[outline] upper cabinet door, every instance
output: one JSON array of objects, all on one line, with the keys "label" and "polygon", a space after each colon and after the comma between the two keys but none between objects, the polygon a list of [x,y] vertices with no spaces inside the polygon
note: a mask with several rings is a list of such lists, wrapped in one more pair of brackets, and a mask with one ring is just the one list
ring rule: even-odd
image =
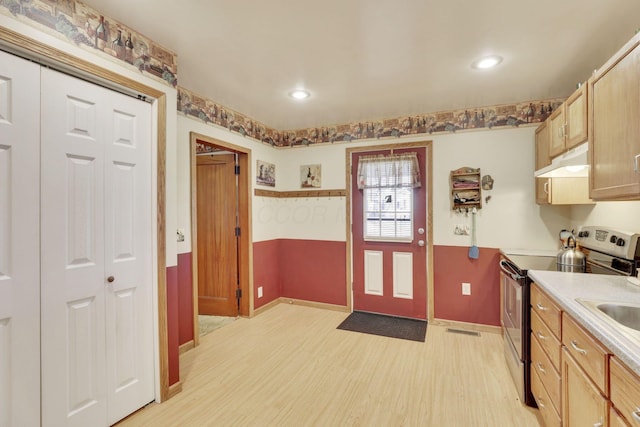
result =
[{"label": "upper cabinet door", "polygon": [[587,141],[588,135],[588,116],[587,112],[588,108],[588,85],[584,84],[579,88],[566,100],[565,105],[566,139],[564,148],[569,149]]},{"label": "upper cabinet door", "polygon": [[536,129],[535,136],[535,141],[536,159],[535,170],[538,170],[552,163],[549,155],[550,135],[550,127],[547,121],[545,121]]},{"label": "upper cabinet door", "polygon": [[566,150],[565,141],[566,130],[565,121],[565,103],[564,103],[550,115],[548,119],[550,130],[550,136],[549,155],[551,159],[561,154]]},{"label": "upper cabinet door", "polygon": [[589,147],[591,167],[590,174],[590,198],[597,200],[619,200],[640,198],[640,119],[640,79],[637,74],[640,67],[640,34],[635,36],[617,53],[595,73],[589,84]]}]

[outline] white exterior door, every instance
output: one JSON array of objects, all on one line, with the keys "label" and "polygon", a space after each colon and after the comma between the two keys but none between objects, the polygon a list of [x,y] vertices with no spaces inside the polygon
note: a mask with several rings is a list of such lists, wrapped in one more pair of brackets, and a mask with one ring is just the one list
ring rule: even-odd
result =
[{"label": "white exterior door", "polygon": [[42,282],[42,425],[101,426],[113,423],[154,399],[154,364],[153,351],[151,231],[151,108],[148,104],[57,72],[42,69],[42,164]]},{"label": "white exterior door", "polygon": [[0,426],[34,426],[40,423],[40,307],[39,288],[40,272],[39,239],[39,208],[40,204],[39,163],[40,116],[38,107],[40,96],[40,66],[0,51]]}]

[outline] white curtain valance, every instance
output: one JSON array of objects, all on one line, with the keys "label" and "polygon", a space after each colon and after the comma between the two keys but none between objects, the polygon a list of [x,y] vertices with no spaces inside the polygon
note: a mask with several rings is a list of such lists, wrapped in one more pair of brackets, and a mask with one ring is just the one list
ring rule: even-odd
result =
[{"label": "white curtain valance", "polygon": [[407,153],[384,155],[360,156],[358,163],[358,170],[357,174],[358,184],[358,189],[371,188],[384,188],[407,187],[416,188],[421,187],[420,172],[416,152],[407,152]]}]

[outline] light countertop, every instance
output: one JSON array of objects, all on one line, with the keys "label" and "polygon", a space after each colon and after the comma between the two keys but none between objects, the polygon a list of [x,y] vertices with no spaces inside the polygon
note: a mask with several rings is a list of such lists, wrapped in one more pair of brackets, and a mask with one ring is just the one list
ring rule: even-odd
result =
[{"label": "light countertop", "polygon": [[595,274],[529,270],[528,275],[570,315],[632,370],[640,376],[640,332],[607,320],[607,316],[601,313],[595,314],[576,299],[593,300],[600,302],[611,302],[635,305],[640,305],[640,288],[628,282],[627,277]]}]

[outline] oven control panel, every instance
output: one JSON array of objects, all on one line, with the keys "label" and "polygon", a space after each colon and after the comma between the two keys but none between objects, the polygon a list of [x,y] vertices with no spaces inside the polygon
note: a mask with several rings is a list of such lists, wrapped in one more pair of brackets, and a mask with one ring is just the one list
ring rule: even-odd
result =
[{"label": "oven control panel", "polygon": [[640,247],[638,246],[640,234],[631,232],[596,226],[584,226],[579,229],[576,237],[579,244],[583,247],[605,253],[612,256],[633,260],[640,257]]}]

